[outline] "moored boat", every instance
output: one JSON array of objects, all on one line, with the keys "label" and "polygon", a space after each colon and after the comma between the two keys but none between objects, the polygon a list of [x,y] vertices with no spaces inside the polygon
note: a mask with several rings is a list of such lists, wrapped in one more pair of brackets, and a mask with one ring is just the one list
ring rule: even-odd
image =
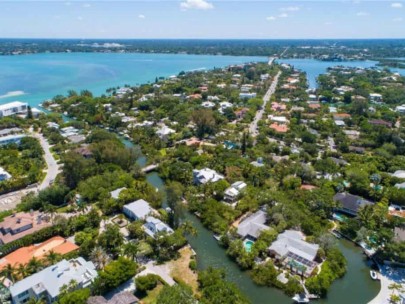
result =
[{"label": "moored boat", "polygon": [[370,270],[370,275],[373,280],[378,280],[379,278],[377,272],[373,270]]},{"label": "moored boat", "polygon": [[305,294],[301,293],[302,294],[297,294],[291,299],[296,303],[309,303],[310,300],[307,298]]}]

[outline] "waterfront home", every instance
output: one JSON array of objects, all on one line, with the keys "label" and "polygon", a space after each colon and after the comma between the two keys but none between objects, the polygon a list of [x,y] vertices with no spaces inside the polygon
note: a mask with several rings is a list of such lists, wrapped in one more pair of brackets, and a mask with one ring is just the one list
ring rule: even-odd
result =
[{"label": "waterfront home", "polygon": [[134,294],[128,291],[122,291],[122,292],[115,294],[112,298],[108,300],[102,296],[93,296],[87,299],[87,304],[134,304],[139,303],[139,299],[133,295]]},{"label": "waterfront home", "polygon": [[395,172],[391,174],[391,176],[402,179],[405,179],[405,170],[399,170],[395,171]]},{"label": "waterfront home", "polygon": [[166,224],[159,219],[151,216],[146,217],[146,222],[143,226],[145,233],[152,237],[153,238],[155,238],[156,234],[164,232],[168,234],[172,234],[174,231]]},{"label": "waterfront home", "polygon": [[144,199],[140,199],[138,200],[133,202],[125,205],[123,207],[123,213],[129,218],[133,220],[144,220],[150,214],[154,212],[154,210],[147,201],[143,200]]},{"label": "waterfront home", "polygon": [[0,270],[3,269],[9,265],[16,267],[20,264],[23,265],[27,265],[32,258],[36,258],[41,259],[45,256],[50,252],[53,252],[57,254],[64,255],[79,249],[79,247],[73,243],[60,236],[55,236],[42,243],[19,248],[13,252],[0,259]]},{"label": "waterfront home", "polygon": [[84,288],[89,287],[98,275],[93,263],[82,258],[83,257],[77,257],[79,258],[68,260],[63,260],[54,265],[48,267],[16,283],[10,287],[10,291],[13,304],[20,304],[25,303],[32,298],[37,300],[44,299],[48,303],[53,303],[57,300],[62,286],[67,285],[73,280],[77,283],[77,288]]},{"label": "waterfront home", "polygon": [[209,168],[204,168],[200,170],[194,169],[193,172],[193,180],[194,184],[198,185],[201,184],[205,184],[209,182],[216,182],[220,180],[224,179],[224,176]]},{"label": "waterfront home", "polygon": [[358,211],[363,207],[367,205],[372,205],[373,203],[359,196],[350,194],[351,193],[344,192],[342,193],[338,193],[334,195],[333,200],[336,202],[338,202],[342,205],[338,207],[337,206],[336,210],[343,213],[353,216],[357,216]]},{"label": "waterfront home", "polygon": [[315,260],[319,249],[319,245],[306,242],[304,234],[302,232],[293,230],[287,230],[278,235],[277,240],[270,245],[268,249],[269,254],[278,262],[292,271],[306,277],[310,276],[313,271],[318,264]]},{"label": "waterfront home", "polygon": [[7,180],[11,178],[11,176],[8,172],[3,169],[5,168],[0,167],[0,182]]},{"label": "waterfront home", "polygon": [[370,102],[375,103],[379,103],[383,101],[382,96],[381,94],[375,93],[371,93],[370,92],[369,97]]},{"label": "waterfront home", "polygon": [[238,182],[233,183],[230,187],[225,190],[224,195],[224,200],[227,201],[232,202],[236,200],[238,198],[242,191],[244,191],[247,186],[247,185],[245,182],[241,181],[236,181]]},{"label": "waterfront home", "polygon": [[119,199],[119,196],[122,191],[128,189],[125,187],[121,187],[123,188],[119,188],[114,190],[110,192],[111,198],[115,199]]},{"label": "waterfront home", "polygon": [[23,102],[18,101],[14,101],[14,102],[7,103],[2,105],[0,105],[0,118],[18,114],[26,114],[28,109],[28,104]]},{"label": "waterfront home", "polygon": [[24,134],[10,134],[12,135],[1,136],[0,139],[0,146],[12,144],[16,144],[19,145],[22,139],[23,138],[27,136]]},{"label": "waterfront home", "polygon": [[267,215],[265,211],[260,210],[246,218],[240,223],[239,224],[237,228],[237,233],[242,239],[249,238],[255,240],[257,239],[262,231],[270,229],[270,227],[266,225],[265,224],[267,220]]},{"label": "waterfront home", "polygon": [[395,111],[401,114],[405,114],[405,104],[398,106],[395,108]]},{"label": "waterfront home", "polygon": [[38,211],[33,211],[29,213],[21,212],[5,217],[0,224],[0,244],[6,244],[21,238],[25,236],[36,232],[42,229],[51,225],[49,217]]}]

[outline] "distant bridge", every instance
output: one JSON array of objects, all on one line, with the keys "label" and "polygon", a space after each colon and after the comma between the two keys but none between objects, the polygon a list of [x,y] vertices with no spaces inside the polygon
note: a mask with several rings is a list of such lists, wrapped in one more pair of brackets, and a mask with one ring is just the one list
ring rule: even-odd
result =
[{"label": "distant bridge", "polygon": [[150,165],[149,165],[141,169],[141,170],[143,173],[147,173],[153,171],[159,167],[159,164],[152,164]]}]

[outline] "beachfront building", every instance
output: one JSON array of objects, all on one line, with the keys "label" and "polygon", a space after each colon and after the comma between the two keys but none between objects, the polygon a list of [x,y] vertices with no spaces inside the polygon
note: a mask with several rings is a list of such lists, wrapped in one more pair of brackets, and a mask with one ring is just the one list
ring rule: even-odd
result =
[{"label": "beachfront building", "polygon": [[214,170],[208,168],[204,168],[200,170],[194,169],[193,172],[193,180],[195,185],[205,184],[209,182],[216,182],[225,178],[224,177],[223,175],[219,174]]},{"label": "beachfront building", "polygon": [[73,243],[64,238],[59,236],[55,236],[42,243],[19,248],[16,250],[0,259],[0,271],[9,265],[16,267],[19,265],[27,265],[32,258],[42,259],[45,256],[51,251],[57,254],[64,255],[79,249],[79,247]]},{"label": "beachfront building", "polygon": [[0,118],[14,115],[19,114],[26,114],[28,109],[28,105],[29,104],[18,101],[14,101],[14,102],[7,103],[2,105],[0,105]]},{"label": "beachfront building", "polygon": [[0,225],[0,245],[9,243],[25,236],[36,232],[42,229],[51,225],[49,217],[37,211],[34,211],[29,213],[21,212],[12,215],[4,218]]},{"label": "beachfront building", "polygon": [[231,186],[225,190],[224,195],[224,200],[226,201],[233,202],[238,198],[241,193],[247,186],[248,185],[244,182],[242,181],[238,181],[234,183]]},{"label": "beachfront building", "polygon": [[90,286],[98,274],[93,263],[85,260],[81,257],[69,261],[63,260],[56,264],[48,267],[39,272],[28,277],[16,283],[10,287],[10,291],[13,304],[21,304],[25,303],[30,299],[45,299],[47,303],[53,303],[57,300],[62,286],[67,285],[73,280],[77,283],[78,288],[85,288]]},{"label": "beachfront building", "polygon": [[123,207],[123,212],[126,216],[132,220],[144,220],[149,214],[153,213],[154,209],[152,208],[148,202],[142,199],[133,202],[125,205]]},{"label": "beachfront building", "polygon": [[279,263],[296,273],[303,275],[306,277],[310,276],[313,271],[318,264],[315,260],[319,249],[319,245],[306,242],[305,237],[302,232],[293,230],[287,230],[278,235],[277,240],[270,245],[268,249],[269,254]]},{"label": "beachfront building", "polygon": [[0,167],[0,182],[7,180],[11,178],[11,176],[8,172],[3,169],[5,168]]},{"label": "beachfront building", "polygon": [[166,224],[159,219],[151,216],[146,217],[146,222],[143,226],[145,233],[152,237],[153,238],[155,238],[156,234],[164,232],[168,234],[172,234],[174,231]]}]

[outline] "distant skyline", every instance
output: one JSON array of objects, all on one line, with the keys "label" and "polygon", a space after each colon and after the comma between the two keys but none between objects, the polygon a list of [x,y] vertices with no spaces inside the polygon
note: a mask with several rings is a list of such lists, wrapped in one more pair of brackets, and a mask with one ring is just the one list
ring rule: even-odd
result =
[{"label": "distant skyline", "polygon": [[16,0],[8,1],[0,0],[0,38],[100,38],[119,39],[154,38],[239,39],[313,39],[330,38],[334,39],[345,38],[405,38],[405,0],[393,1],[339,1],[331,0],[307,1],[303,0],[289,1],[253,1],[249,0],[241,1],[179,0],[111,1],[64,1],[58,0],[50,1]]}]

